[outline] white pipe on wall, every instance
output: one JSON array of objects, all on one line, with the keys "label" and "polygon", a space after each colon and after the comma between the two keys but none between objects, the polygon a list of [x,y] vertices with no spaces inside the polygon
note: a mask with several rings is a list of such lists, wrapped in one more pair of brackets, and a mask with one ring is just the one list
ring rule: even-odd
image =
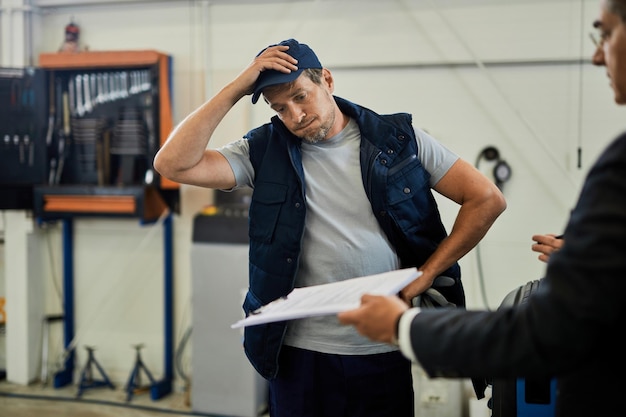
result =
[{"label": "white pipe on wall", "polygon": [[[204,87],[204,96],[203,101],[213,96],[213,90],[211,68],[211,50],[210,46],[206,48],[199,48],[202,52],[205,80]],[[206,40],[206,45],[211,45],[211,32],[210,28],[211,14],[211,0],[201,0],[202,17],[201,24],[201,38]]]},{"label": "white pipe on wall", "polygon": [[[5,258],[4,267],[4,294],[6,294],[7,334],[12,336],[6,339],[7,361],[7,377],[9,381],[25,385],[35,380],[38,370],[37,349],[25,349],[25,346],[39,346],[43,311],[40,263],[36,259],[41,251],[43,243],[29,211],[17,210],[9,210],[4,213]],[[2,53],[0,57],[0,66],[20,68],[32,65],[32,38],[30,32],[32,15],[37,9],[28,4],[28,0],[3,0],[0,4],[0,14],[2,27],[0,28]]]},{"label": "white pipe on wall", "polygon": [[26,0],[5,0],[0,2],[0,31],[2,41],[0,43],[0,66],[9,67],[24,67],[33,65],[32,28],[32,14],[40,11],[39,9],[28,4]]}]

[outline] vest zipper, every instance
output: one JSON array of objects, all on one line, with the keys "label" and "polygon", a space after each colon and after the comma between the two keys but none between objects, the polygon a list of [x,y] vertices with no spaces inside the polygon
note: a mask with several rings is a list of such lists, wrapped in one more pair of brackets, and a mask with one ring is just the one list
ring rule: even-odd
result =
[{"label": "vest zipper", "polygon": [[414,154],[409,157],[405,159],[395,166],[388,171],[388,175],[392,175],[400,170],[413,161],[417,159],[417,156]]}]

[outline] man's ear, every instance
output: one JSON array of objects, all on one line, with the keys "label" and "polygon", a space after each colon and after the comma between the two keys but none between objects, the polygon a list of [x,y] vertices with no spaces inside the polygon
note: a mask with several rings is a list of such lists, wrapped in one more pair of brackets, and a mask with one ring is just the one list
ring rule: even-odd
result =
[{"label": "man's ear", "polygon": [[322,71],[322,75],[324,82],[328,89],[331,93],[334,92],[334,80],[331,72],[327,68],[323,68]]}]

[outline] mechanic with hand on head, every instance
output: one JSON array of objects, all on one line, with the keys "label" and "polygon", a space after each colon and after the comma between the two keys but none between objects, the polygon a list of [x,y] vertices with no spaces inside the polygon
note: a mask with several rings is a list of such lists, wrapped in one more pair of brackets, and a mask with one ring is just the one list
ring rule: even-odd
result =
[{"label": "mechanic with hand on head", "polygon": [[[188,116],[174,130],[155,158],[154,167],[161,175],[176,182],[224,190],[253,187],[249,215],[249,287],[243,306],[246,315],[299,287],[304,287],[416,266],[423,274],[401,291],[407,302],[430,288],[439,276],[445,276],[446,286],[438,290],[452,303],[464,307],[465,301],[458,260],[473,249],[507,205],[500,191],[488,178],[423,131],[413,127],[411,114],[403,113],[383,115],[334,95],[335,80],[310,47],[291,38],[263,49],[239,75]],[[326,316],[246,327],[244,331],[244,350],[255,369],[269,381],[269,405],[271,417],[374,416],[414,417],[414,404],[411,365],[395,346],[369,340],[350,327],[341,325],[333,314]],[[262,98],[276,114],[268,123],[253,129],[242,138],[217,149],[206,148],[218,125],[238,101],[251,94],[253,104]],[[461,205],[449,235],[443,226],[432,190]]]}]

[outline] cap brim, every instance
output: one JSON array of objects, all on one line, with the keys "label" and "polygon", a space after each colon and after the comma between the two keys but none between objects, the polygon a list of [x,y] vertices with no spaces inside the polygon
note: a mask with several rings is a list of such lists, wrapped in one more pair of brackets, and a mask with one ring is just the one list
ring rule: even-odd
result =
[{"label": "cap brim", "polygon": [[252,103],[256,104],[263,90],[267,87],[274,85],[282,84],[291,82],[297,79],[303,71],[303,69],[299,69],[288,73],[284,73],[277,71],[272,70],[264,72],[260,75],[255,86],[254,91],[252,97]]}]

